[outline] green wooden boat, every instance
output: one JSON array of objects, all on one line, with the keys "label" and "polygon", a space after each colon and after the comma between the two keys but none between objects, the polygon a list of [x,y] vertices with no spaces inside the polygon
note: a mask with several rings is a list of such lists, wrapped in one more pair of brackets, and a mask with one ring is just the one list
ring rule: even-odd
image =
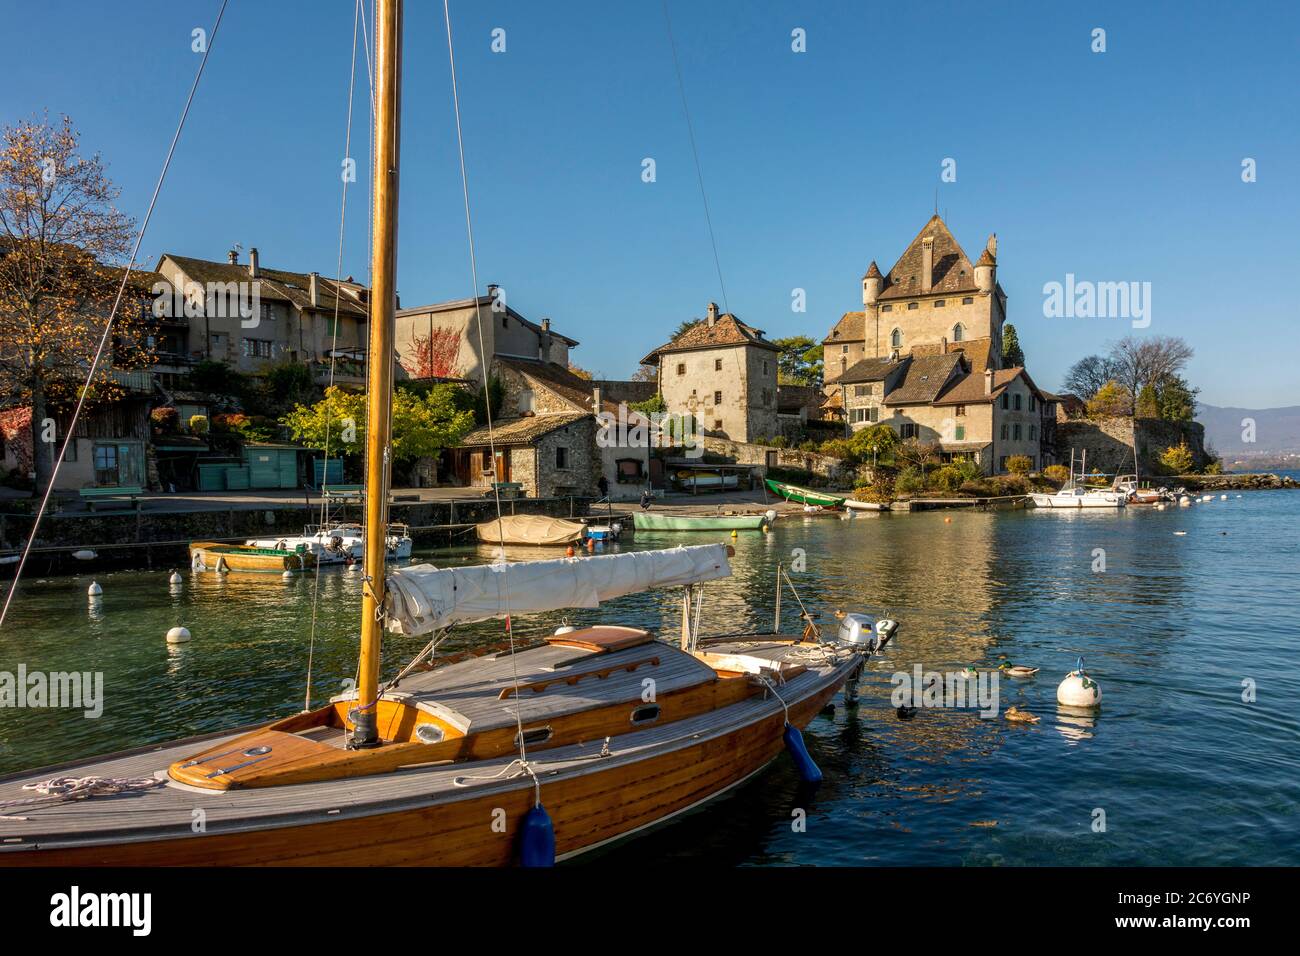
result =
[{"label": "green wooden boat", "polygon": [[774,493],[789,501],[830,508],[837,508],[843,505],[845,498],[776,481],[772,479],[765,479],[766,486]]},{"label": "green wooden boat", "polygon": [[635,530],[673,531],[708,531],[761,530],[768,521],[767,515],[680,515],[643,511],[634,513],[633,519]]}]

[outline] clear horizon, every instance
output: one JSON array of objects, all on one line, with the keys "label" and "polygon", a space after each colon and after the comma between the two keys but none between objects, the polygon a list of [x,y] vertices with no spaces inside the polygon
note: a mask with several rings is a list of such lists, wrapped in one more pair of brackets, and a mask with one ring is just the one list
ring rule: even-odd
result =
[{"label": "clear horizon", "polygon": [[[1197,351],[1187,373],[1203,404],[1249,409],[1300,405],[1300,374],[1280,344],[1289,341],[1298,306],[1280,288],[1295,271],[1300,135],[1296,109],[1298,12],[1280,4],[1249,4],[1224,14],[1212,4],[971,7],[953,4],[875,9],[833,2],[802,9],[772,2],[697,5],[668,3],[727,293],[720,289],[660,5],[451,4],[481,289],[490,282],[506,287],[511,306],[580,340],[573,362],[604,377],[627,378],[644,355],[714,299],[773,338],[803,333],[819,341],[845,311],[861,309],[860,277],[871,259],[888,269],[937,207],[973,261],[990,232],[999,235],[999,277],[1034,380],[1055,391],[1068,365],[1125,334],[1182,335]],[[151,266],[163,251],[221,261],[232,244],[258,248],[265,266],[335,275],[354,2],[230,4],[140,256]],[[127,10],[71,0],[34,13],[6,1],[6,22],[60,23],[56,59],[49,43],[11,44],[9,79],[0,95],[6,125],[47,111],[72,116],[86,150],[102,152],[127,213],[142,217],[196,66],[190,31],[210,28],[219,3],[138,1]],[[470,281],[441,3],[407,5],[399,288],[404,307],[468,296]],[[1151,283],[1150,326],[1135,329],[1128,319],[1044,318],[1044,286],[1072,275],[1082,281]],[[352,134],[360,181],[350,190],[342,275],[366,276],[367,129],[365,59],[359,53]],[[807,312],[791,311],[792,290],[806,290]],[[493,28],[505,29],[506,52],[491,52]],[[806,30],[806,53],[790,50],[794,29]],[[641,181],[644,158],[656,160],[656,182]],[[945,159],[956,160],[956,182],[940,181]],[[1243,160],[1254,159],[1258,181],[1242,182]],[[1096,27],[1106,30],[1106,52],[1091,52]]]}]

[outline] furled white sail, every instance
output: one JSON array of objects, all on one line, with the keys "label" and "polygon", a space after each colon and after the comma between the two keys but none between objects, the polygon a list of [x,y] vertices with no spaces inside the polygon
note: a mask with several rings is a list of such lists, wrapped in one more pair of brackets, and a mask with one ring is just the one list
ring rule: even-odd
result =
[{"label": "furled white sail", "polygon": [[731,575],[725,544],[707,545],[599,556],[439,569],[429,564],[393,569],[388,573],[388,628],[401,634],[418,635],[458,622],[484,620],[510,614],[526,614],[573,607],[596,608],[603,601],[653,588],[694,584]]}]

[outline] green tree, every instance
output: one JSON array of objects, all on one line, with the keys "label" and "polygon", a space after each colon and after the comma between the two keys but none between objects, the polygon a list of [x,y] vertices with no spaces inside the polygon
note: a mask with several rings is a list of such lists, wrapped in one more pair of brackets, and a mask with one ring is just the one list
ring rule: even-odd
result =
[{"label": "green tree", "polygon": [[[392,447],[394,461],[407,461],[436,454],[444,448],[454,446],[474,425],[474,412],[463,407],[457,386],[440,382],[420,394],[399,388],[393,392],[392,427]],[[348,457],[361,455],[365,447],[366,400],[364,395],[346,392],[337,387],[329,387],[323,400],[309,406],[299,405],[281,419],[295,440],[330,454]]]},{"label": "green tree", "polygon": [[1019,342],[1017,330],[1011,323],[1004,324],[1002,339],[1002,364],[1004,368],[1021,367],[1025,366],[1025,357]]},{"label": "green tree", "polygon": [[860,460],[892,461],[901,443],[899,436],[890,426],[883,424],[874,424],[861,429],[853,434],[850,443]]},{"label": "green tree", "polygon": [[1007,459],[1006,464],[1007,470],[1012,474],[1022,476],[1028,474],[1031,470],[1033,466],[1032,459],[1027,456],[1021,455],[1012,455]]},{"label": "green tree", "polygon": [[810,337],[803,334],[772,340],[781,349],[778,359],[778,380],[780,384],[800,385],[811,386],[820,388],[823,381],[823,346]]},{"label": "green tree", "polygon": [[628,409],[646,414],[661,413],[667,411],[667,406],[666,402],[660,393],[656,393],[653,397],[641,402],[629,403]]}]

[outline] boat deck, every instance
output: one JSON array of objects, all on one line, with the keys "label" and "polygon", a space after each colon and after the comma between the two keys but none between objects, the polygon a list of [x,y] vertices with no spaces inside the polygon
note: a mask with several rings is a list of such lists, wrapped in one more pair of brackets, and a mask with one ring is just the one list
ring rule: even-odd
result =
[{"label": "boat deck", "polygon": [[[507,773],[515,756],[451,763],[427,764],[370,776],[253,789],[207,790],[179,784],[166,777],[169,765],[214,748],[255,728],[243,728],[0,777],[0,857],[27,849],[68,847],[194,836],[192,826],[201,811],[206,834],[215,835],[317,823],[452,803],[473,796],[504,794],[533,787],[531,778]],[[601,739],[541,751],[529,757],[541,783],[605,771],[721,737],[782,713],[782,704],[770,693],[757,693],[737,703],[685,719],[646,727],[613,738],[605,755]],[[838,684],[857,663],[854,655],[762,641],[717,642],[702,649],[710,653],[741,654],[778,662],[784,657],[804,665],[782,682],[780,694],[789,703],[808,699]],[[167,783],[152,789],[40,806],[2,805],[39,796],[22,787],[60,776],[162,779]],[[681,666],[667,662],[683,654],[667,644],[652,643],[580,659],[615,663],[658,652],[665,680],[693,681],[708,667],[688,657]],[[562,674],[564,657],[582,653],[572,648],[554,647],[519,654],[522,675]],[[479,659],[483,666],[472,670],[478,687],[491,691],[501,685],[510,658]],[[458,665],[405,680],[404,686],[431,698],[439,681],[450,681]],[[469,719],[500,720],[501,703],[480,706],[465,696],[457,700],[457,709],[469,710]],[[601,687],[600,677],[563,685],[566,693],[591,701]],[[525,706],[551,708],[544,692]]]}]

